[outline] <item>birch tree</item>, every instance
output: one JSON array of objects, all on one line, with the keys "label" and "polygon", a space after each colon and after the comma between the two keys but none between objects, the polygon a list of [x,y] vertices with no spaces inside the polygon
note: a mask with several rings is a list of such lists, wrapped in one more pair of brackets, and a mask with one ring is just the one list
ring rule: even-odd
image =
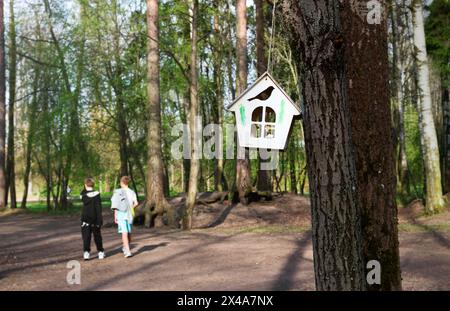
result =
[{"label": "birch tree", "polygon": [[417,63],[417,68],[419,100],[418,108],[419,112],[419,118],[422,140],[421,138],[423,152],[425,173],[426,189],[426,198],[425,196],[426,205],[425,210],[427,214],[437,213],[443,209],[444,204],[441,181],[440,162],[439,150],[432,108],[429,74],[429,70],[424,28],[423,13],[423,6],[421,0],[415,0],[413,8],[414,41]]}]

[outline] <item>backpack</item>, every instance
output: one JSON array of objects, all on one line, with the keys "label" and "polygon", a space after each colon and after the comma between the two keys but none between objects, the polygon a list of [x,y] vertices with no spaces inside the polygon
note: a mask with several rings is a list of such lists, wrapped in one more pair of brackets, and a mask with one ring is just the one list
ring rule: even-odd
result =
[{"label": "backpack", "polygon": [[124,212],[125,212],[130,208],[130,204],[127,197],[125,190],[121,189],[115,191],[114,196],[116,196],[114,204],[114,208],[115,206],[119,211]]}]

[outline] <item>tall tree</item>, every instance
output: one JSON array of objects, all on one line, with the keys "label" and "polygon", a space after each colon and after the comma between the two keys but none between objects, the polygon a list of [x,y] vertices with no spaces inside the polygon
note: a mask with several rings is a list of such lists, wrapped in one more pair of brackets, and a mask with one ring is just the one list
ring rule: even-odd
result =
[{"label": "tall tree", "polygon": [[219,128],[219,133],[216,133],[217,137],[217,141],[215,146],[217,149],[219,157],[215,157],[215,178],[214,182],[216,191],[223,191],[224,177],[223,143],[223,132],[222,134],[223,116],[223,74],[222,70],[224,49],[222,32],[220,26],[220,0],[214,0],[214,7],[215,10],[213,23],[214,31],[214,40],[213,45],[214,49],[213,60],[213,77],[215,86],[216,96],[214,119]]},{"label": "tall tree", "polygon": [[[265,33],[264,28],[264,4],[263,0],[254,0],[256,13],[255,17],[256,31],[256,48],[257,64],[256,64],[258,76],[262,75],[267,69],[267,61],[265,55],[265,42],[264,37]],[[271,175],[271,171],[265,169],[261,169],[260,165],[262,161],[258,153],[258,159],[259,165],[258,169],[257,186],[258,191],[265,192],[265,195],[270,195],[272,190]]]},{"label": "tall tree", "polygon": [[[237,41],[236,45],[237,61],[237,80],[236,78],[237,86],[236,88],[237,92],[237,96],[246,90],[247,86],[247,23],[246,0],[236,0],[236,11]],[[244,155],[237,158],[236,167],[236,186],[240,203],[248,204],[248,195],[252,192],[251,182],[250,164],[248,154],[248,149],[243,150]]]},{"label": "tall tree", "polygon": [[286,0],[282,3],[283,16],[290,28],[292,49],[298,61],[298,68],[302,78],[302,91],[305,104],[304,115],[304,129],[311,199],[313,248],[316,290],[364,290],[366,286],[362,248],[361,218],[356,189],[356,174],[352,143],[347,92],[347,81],[345,72],[342,30],[340,19],[340,1],[336,0],[329,1],[323,0],[300,1]]},{"label": "tall tree", "polygon": [[6,90],[6,77],[5,70],[6,72],[5,55],[5,37],[4,14],[4,1],[2,0],[0,3],[0,209],[6,208],[6,187],[5,160],[6,150],[5,146],[6,132],[6,100],[5,96]]},{"label": "tall tree", "polygon": [[30,110],[28,116],[28,124],[26,144],[25,151],[25,166],[23,178],[23,182],[24,188],[21,206],[22,210],[26,208],[29,189],[29,185],[31,169],[32,161],[32,151],[35,134],[36,121],[38,104],[38,91],[40,75],[40,70],[39,66],[35,66],[34,72],[33,83],[33,96],[31,100]]},{"label": "tall tree", "polygon": [[15,134],[14,117],[16,94],[16,33],[15,28],[14,5],[14,0],[10,0],[9,7],[10,7],[9,26],[9,94],[8,117],[8,144],[6,168],[6,187],[5,202],[8,202],[8,191],[9,191],[11,200],[10,205],[11,208],[17,208],[16,196],[15,177],[15,143],[14,136]]},{"label": "tall tree", "polygon": [[405,91],[405,67],[406,59],[409,53],[406,49],[409,46],[407,40],[405,40],[405,21],[402,13],[402,9],[404,5],[403,0],[401,5],[398,5],[396,0],[390,0],[390,12],[392,40],[392,74],[394,106],[396,110],[393,118],[396,122],[396,130],[398,138],[397,176],[398,176],[397,182],[401,195],[409,194],[410,188],[408,163],[406,155],[405,115]]},{"label": "tall tree", "polygon": [[192,17],[191,34],[190,76],[190,86],[189,84],[190,94],[189,121],[190,143],[190,166],[189,183],[185,209],[182,225],[183,225],[183,229],[188,230],[192,228],[192,217],[197,195],[197,191],[200,167],[199,155],[201,151],[199,141],[201,138],[198,132],[197,119],[199,116],[198,89],[198,53],[197,49],[198,31],[198,0],[192,0],[192,6],[191,13]]},{"label": "tall tree", "polygon": [[365,0],[345,2],[342,12],[343,34],[345,38],[345,51],[348,85],[348,99],[350,108],[352,141],[354,149],[357,176],[357,186],[361,211],[363,235],[363,258],[366,263],[373,259],[378,260],[381,265],[381,285],[374,284],[368,286],[368,290],[401,290],[398,232],[397,228],[396,181],[394,145],[392,137],[392,128],[389,89],[389,75],[387,15],[385,1],[380,9],[380,22],[369,24],[367,20],[367,15],[361,14],[360,7],[366,4]]},{"label": "tall tree", "polygon": [[425,211],[429,214],[436,213],[442,210],[444,204],[441,181],[440,162],[439,149],[432,108],[429,74],[429,69],[424,29],[422,0],[415,0],[413,5],[414,43],[416,51],[419,99],[419,103],[418,107],[419,113],[419,119],[421,131],[425,173],[426,187],[426,204]]},{"label": "tall tree", "polygon": [[[158,0],[147,0],[147,21],[148,39],[147,48],[148,52],[147,57],[147,78],[148,110],[149,118],[147,143],[148,147],[147,187],[146,212],[145,222],[146,226],[150,226],[151,214],[161,214],[164,212],[170,212],[170,207],[164,196],[163,182],[164,176],[163,170],[164,166],[162,158],[161,139],[161,123],[160,88],[159,45],[158,5]],[[168,218],[172,221],[172,216]]]}]

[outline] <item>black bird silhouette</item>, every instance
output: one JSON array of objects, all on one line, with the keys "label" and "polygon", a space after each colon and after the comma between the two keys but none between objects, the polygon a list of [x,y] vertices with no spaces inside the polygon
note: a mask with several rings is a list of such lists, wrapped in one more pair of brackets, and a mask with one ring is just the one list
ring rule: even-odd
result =
[{"label": "black bird silhouette", "polygon": [[274,87],[273,86],[269,86],[269,87],[256,96],[252,98],[248,99],[248,101],[252,101],[253,100],[258,99],[262,101],[264,101],[268,99],[271,95],[274,89]]}]

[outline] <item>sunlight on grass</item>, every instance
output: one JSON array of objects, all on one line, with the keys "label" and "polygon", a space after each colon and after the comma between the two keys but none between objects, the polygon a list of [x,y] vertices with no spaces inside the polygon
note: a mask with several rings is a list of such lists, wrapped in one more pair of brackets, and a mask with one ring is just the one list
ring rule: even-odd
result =
[{"label": "sunlight on grass", "polygon": [[406,232],[410,233],[421,232],[437,232],[435,231],[444,232],[450,232],[450,223],[439,224],[431,225],[411,224],[405,223],[403,223],[398,225],[399,232]]}]

